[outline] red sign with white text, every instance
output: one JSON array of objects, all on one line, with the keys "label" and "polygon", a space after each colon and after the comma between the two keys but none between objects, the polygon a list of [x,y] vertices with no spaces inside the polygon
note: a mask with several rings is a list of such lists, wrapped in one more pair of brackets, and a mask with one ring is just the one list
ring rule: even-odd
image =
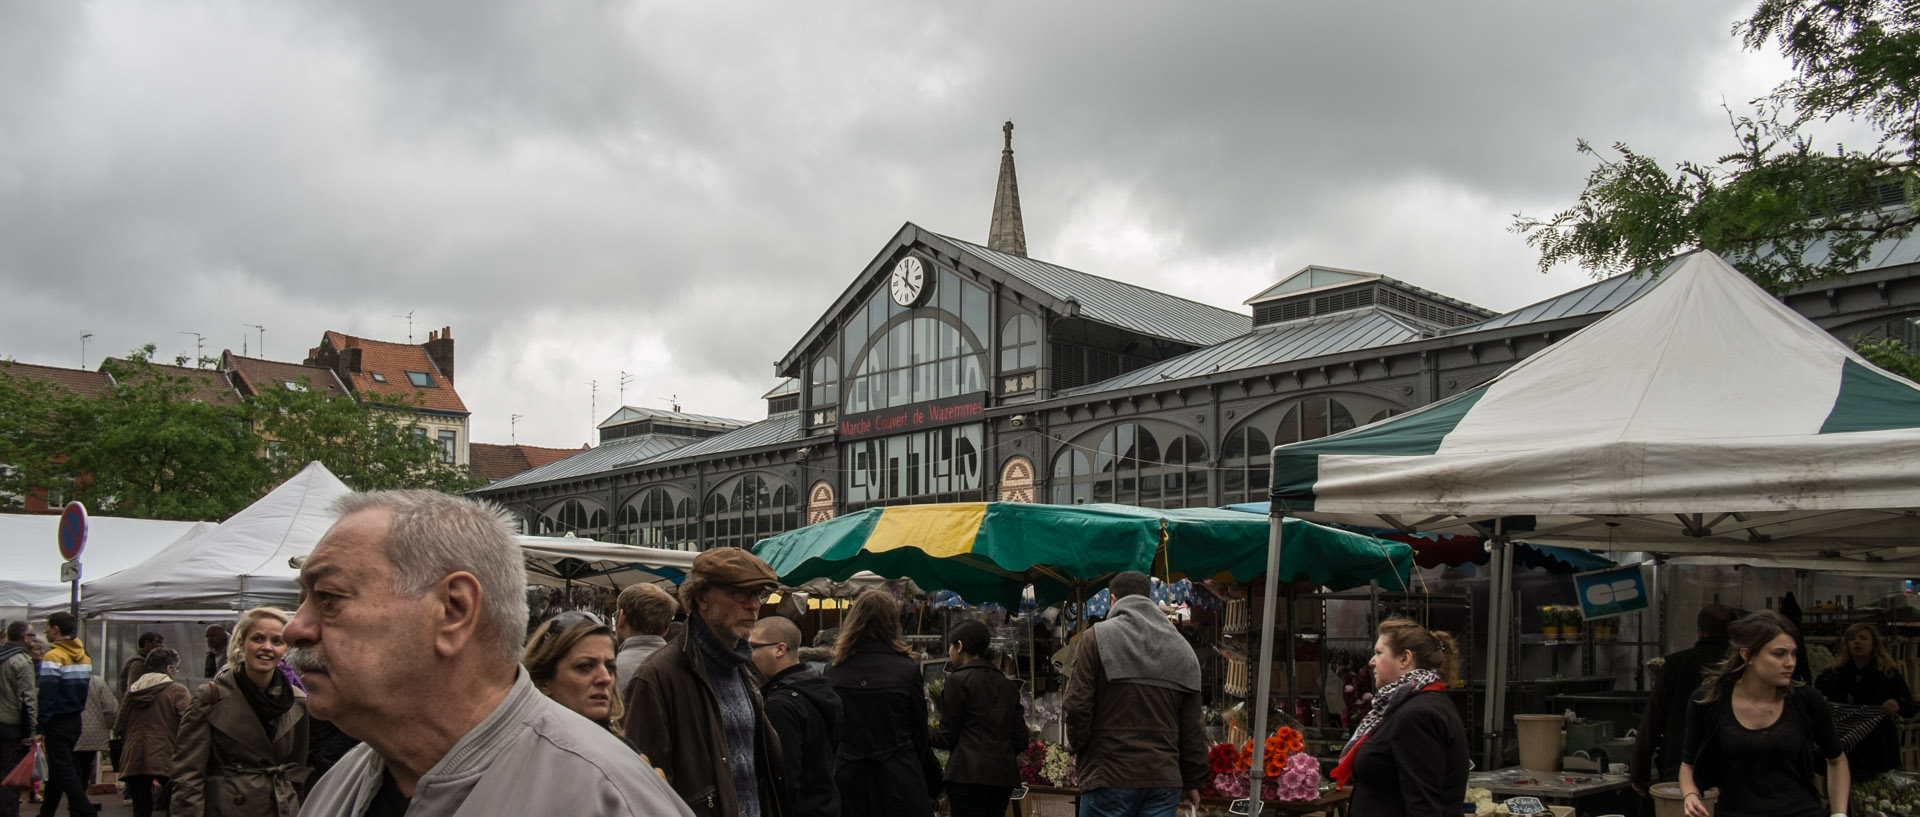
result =
[{"label": "red sign with white text", "polygon": [[846,416],[839,420],[838,437],[844,440],[899,434],[954,424],[979,421],[984,413],[987,392],[979,392],[970,394]]}]

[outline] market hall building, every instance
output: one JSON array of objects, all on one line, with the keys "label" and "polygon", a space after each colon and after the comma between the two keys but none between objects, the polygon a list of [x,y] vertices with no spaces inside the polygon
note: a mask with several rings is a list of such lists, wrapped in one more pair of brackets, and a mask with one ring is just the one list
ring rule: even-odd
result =
[{"label": "market hall building", "polygon": [[[861,509],[896,504],[995,500],[1065,504],[1111,502],[1151,507],[1218,506],[1267,498],[1270,448],[1350,429],[1467,391],[1628,301],[1653,279],[1619,275],[1502,315],[1386,276],[1310,265],[1245,301],[1246,311],[1222,309],[1026,257],[1008,125],[988,243],[983,246],[906,223],[775,365],[782,383],[767,394],[768,416],[757,423],[626,406],[602,423],[599,446],[471,492],[510,508],[530,532],[681,549],[751,545],[773,534]],[[1883,245],[1871,266],[1845,279],[1803,287],[1783,300],[1839,338],[1894,337],[1920,349],[1920,236]]]}]

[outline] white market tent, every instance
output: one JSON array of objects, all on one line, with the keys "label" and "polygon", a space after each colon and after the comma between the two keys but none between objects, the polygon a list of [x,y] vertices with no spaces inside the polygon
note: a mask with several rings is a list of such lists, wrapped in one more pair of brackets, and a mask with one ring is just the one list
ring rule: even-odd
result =
[{"label": "white market tent", "polygon": [[[1826,332],[1775,300],[1713,253],[1697,252],[1679,259],[1637,299],[1482,385],[1440,403],[1337,435],[1274,449],[1273,502],[1276,513],[1417,531],[1470,532],[1609,551],[1642,551],[1848,571],[1870,569],[1920,577],[1920,387],[1875,368]],[[1492,742],[1502,722],[1505,639],[1493,638],[1489,647],[1490,678],[1486,728]],[[1491,579],[1503,589],[1510,567],[1510,550],[1503,548]],[[1507,593],[1495,593],[1491,621],[1505,621],[1512,607]]]},{"label": "white market tent", "polygon": [[[59,595],[59,608],[65,609],[69,584],[59,581],[61,560],[56,545],[59,515],[0,514],[0,564],[6,565],[6,577],[0,579],[0,620],[12,620],[28,616],[30,604]],[[96,516],[89,518],[89,541],[81,556],[83,581],[92,576],[103,576],[140,563],[177,540],[216,528],[215,523],[170,521]]]},{"label": "white market tent", "polygon": [[[319,462],[315,462],[207,534],[179,540],[137,565],[83,583],[83,612],[89,616],[136,611],[183,610],[243,610],[264,604],[289,605],[298,598],[296,572],[288,560],[307,554],[335,519],[330,503],[351,490]],[[33,606],[37,612],[48,602],[42,600]]]},{"label": "white market tent", "polygon": [[691,551],[604,543],[569,537],[543,537],[523,536],[518,538],[526,557],[529,583],[544,586],[563,586],[570,583],[610,588],[617,588],[636,583],[667,581],[678,584],[692,565],[696,553]]}]

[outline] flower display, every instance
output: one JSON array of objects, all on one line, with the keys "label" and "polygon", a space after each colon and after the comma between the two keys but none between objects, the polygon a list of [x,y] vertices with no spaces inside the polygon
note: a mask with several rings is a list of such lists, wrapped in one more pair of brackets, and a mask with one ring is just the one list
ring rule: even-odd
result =
[{"label": "flower display", "polygon": [[1218,795],[1230,798],[1242,798],[1247,796],[1250,786],[1249,779],[1243,774],[1236,772],[1215,775],[1211,780],[1211,786]]},{"label": "flower display", "polygon": [[1239,769],[1240,755],[1238,748],[1229,743],[1221,743],[1213,746],[1209,752],[1209,763],[1212,774],[1217,776],[1230,773]]},{"label": "flower display", "polygon": [[1047,785],[1048,781],[1042,776],[1042,769],[1045,761],[1047,746],[1044,742],[1034,741],[1017,757],[1017,765],[1023,782],[1028,785]]},{"label": "flower display", "polygon": [[1311,756],[1303,752],[1298,752],[1291,755],[1285,763],[1278,780],[1277,799],[1292,801],[1305,801],[1315,799],[1319,794],[1320,770],[1319,763]]}]

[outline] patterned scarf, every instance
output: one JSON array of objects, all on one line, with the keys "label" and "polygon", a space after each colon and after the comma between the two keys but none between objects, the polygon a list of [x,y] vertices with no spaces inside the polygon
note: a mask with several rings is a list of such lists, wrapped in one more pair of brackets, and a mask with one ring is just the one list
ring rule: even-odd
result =
[{"label": "patterned scarf", "polygon": [[1366,738],[1392,710],[1416,693],[1431,686],[1441,685],[1438,673],[1430,669],[1414,668],[1403,674],[1400,678],[1375,692],[1372,707],[1343,749],[1341,760],[1332,774],[1343,785],[1350,775],[1353,754]]}]

